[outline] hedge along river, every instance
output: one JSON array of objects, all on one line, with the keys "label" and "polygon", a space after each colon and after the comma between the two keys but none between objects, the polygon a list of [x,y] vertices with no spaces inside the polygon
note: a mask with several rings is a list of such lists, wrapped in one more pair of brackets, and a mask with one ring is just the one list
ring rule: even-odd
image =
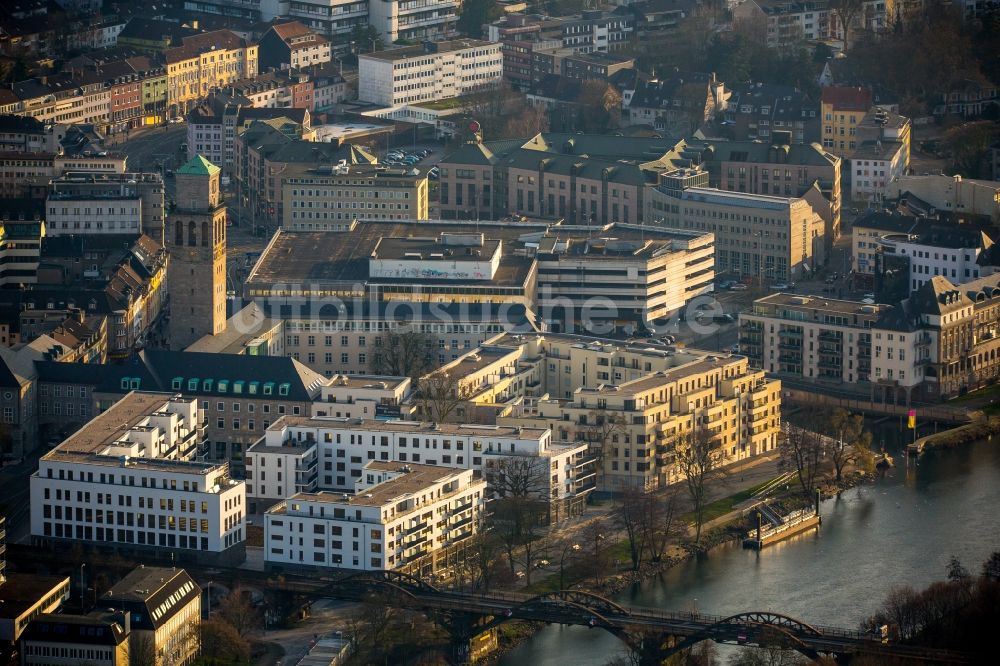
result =
[{"label": "hedge along river", "polygon": [[[945,577],[947,561],[955,555],[974,573],[991,552],[1000,548],[1000,521],[995,510],[1000,504],[1000,437],[951,450],[926,452],[919,460],[906,462],[898,446],[901,438],[895,431],[876,434],[876,445],[883,441],[898,463],[884,478],[847,491],[822,503],[823,527],[755,552],[735,544],[723,545],[698,558],[687,561],[616,596],[619,603],[725,615],[758,609],[780,612],[810,623],[856,628],[859,622],[876,608],[892,586],[901,585],[922,586]],[[597,665],[606,663],[624,650],[622,643],[603,630],[549,625],[499,659],[502,666]]]}]

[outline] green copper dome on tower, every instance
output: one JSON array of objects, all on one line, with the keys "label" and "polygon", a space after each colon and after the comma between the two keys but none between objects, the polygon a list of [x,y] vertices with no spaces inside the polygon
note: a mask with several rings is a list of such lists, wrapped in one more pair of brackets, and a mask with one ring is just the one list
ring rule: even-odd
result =
[{"label": "green copper dome on tower", "polygon": [[180,175],[212,175],[219,172],[220,168],[209,161],[201,155],[197,155],[178,169],[176,173]]}]

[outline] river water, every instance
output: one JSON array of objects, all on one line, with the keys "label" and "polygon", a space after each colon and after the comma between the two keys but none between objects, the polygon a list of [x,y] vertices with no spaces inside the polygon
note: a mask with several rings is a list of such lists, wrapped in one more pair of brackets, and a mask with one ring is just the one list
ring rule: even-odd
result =
[{"label": "river water", "polygon": [[[786,614],[806,622],[853,628],[876,607],[891,587],[901,585],[920,587],[945,577],[948,559],[955,555],[974,573],[991,552],[1000,548],[1000,440],[993,440],[951,450],[925,453],[918,461],[906,463],[901,455],[896,455],[897,465],[882,479],[822,502],[823,526],[758,552],[742,549],[739,545],[723,546],[697,559],[692,559],[615,597],[620,603],[724,615],[753,610],[769,610]],[[585,665],[602,665],[624,650],[619,640],[599,629],[550,625],[499,661],[503,666]],[[889,451],[896,454],[894,432],[883,438]]]}]

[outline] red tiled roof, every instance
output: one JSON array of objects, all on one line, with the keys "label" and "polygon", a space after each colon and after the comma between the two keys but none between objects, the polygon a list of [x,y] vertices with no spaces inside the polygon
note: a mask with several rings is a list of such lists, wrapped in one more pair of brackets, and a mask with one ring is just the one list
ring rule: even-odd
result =
[{"label": "red tiled roof", "polygon": [[229,50],[247,47],[247,41],[227,29],[184,37],[182,46],[168,49],[165,55],[168,63],[173,63],[192,58],[212,50]]},{"label": "red tiled roof", "polygon": [[313,31],[298,21],[293,21],[272,26],[272,29],[280,38],[285,39],[307,35],[313,32]]},{"label": "red tiled roof", "polygon": [[840,86],[830,86],[822,88],[822,104],[831,104],[835,110],[843,110],[868,111],[872,104],[872,92],[869,88]]}]

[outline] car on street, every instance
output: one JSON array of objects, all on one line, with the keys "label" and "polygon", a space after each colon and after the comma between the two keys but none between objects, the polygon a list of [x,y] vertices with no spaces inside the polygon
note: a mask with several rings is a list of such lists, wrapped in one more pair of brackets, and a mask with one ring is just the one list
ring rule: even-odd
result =
[{"label": "car on street", "polygon": [[789,285],[785,283],[775,283],[771,285],[771,290],[783,291],[789,289]]},{"label": "car on street", "polygon": [[741,283],[736,283],[730,287],[731,290],[736,291],[743,291],[749,289],[748,285]]},{"label": "car on street", "polygon": [[868,299],[874,301],[876,297],[874,292],[870,292],[863,294],[863,300]]}]

